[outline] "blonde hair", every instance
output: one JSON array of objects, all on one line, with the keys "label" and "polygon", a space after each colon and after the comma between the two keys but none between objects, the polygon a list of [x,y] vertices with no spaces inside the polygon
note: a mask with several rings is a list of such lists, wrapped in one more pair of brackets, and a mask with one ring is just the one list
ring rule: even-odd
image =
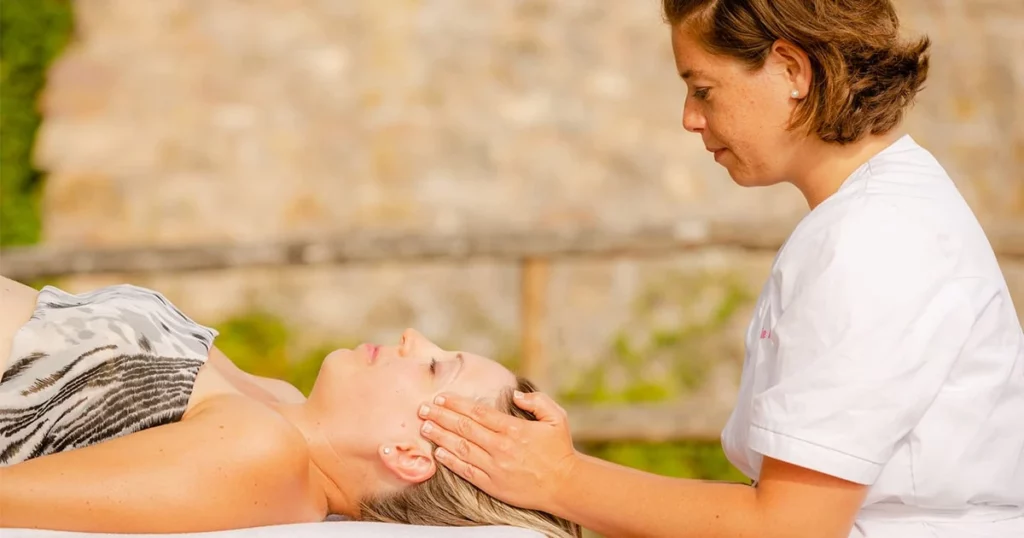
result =
[{"label": "blonde hair", "polygon": [[910,42],[900,41],[898,16],[890,0],[705,0],[663,0],[663,11],[666,21],[675,27],[683,26],[693,30],[709,53],[733,57],[754,70],[762,67],[774,42],[783,38],[808,53],[814,77],[809,93],[797,106],[791,127],[801,127],[825,141],[843,144],[855,141],[868,133],[883,134],[897,126],[927,78],[930,40],[925,36]]},{"label": "blonde hair", "polygon": [[[470,526],[501,525],[516,526],[540,532],[549,538],[582,538],[582,528],[577,524],[541,511],[524,509],[503,502],[488,495],[443,465],[438,464],[434,476],[424,482],[409,487],[401,491],[365,499],[361,503],[360,520],[433,526]],[[513,416],[530,420],[537,420],[532,414],[517,407],[512,400],[512,389],[503,392],[497,403],[499,409]],[[535,387],[527,380],[518,377],[516,388],[524,393],[535,391]]]}]

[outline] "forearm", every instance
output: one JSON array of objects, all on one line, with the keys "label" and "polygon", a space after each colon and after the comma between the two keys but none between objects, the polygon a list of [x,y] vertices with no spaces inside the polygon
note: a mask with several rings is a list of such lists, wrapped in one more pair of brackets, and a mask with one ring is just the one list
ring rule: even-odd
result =
[{"label": "forearm", "polygon": [[444,408],[426,406],[421,415],[432,420],[423,431],[426,436],[445,450],[438,452],[439,461],[486,492],[512,504],[539,509],[610,536],[630,536],[692,538],[848,538],[869,487],[837,476],[764,456],[756,489],[747,485],[661,477],[582,455],[573,449],[565,412],[549,397],[539,392],[520,396],[516,404],[537,416],[537,422],[513,418],[468,399],[445,394]]},{"label": "forearm", "polygon": [[162,426],[79,449],[44,456],[0,469],[0,527],[31,528],[85,532],[141,533],[177,533],[209,531],[297,521],[296,503],[303,484],[293,484],[291,470],[301,468],[301,460],[268,457],[282,444],[272,434],[263,436],[257,416],[246,416],[240,413],[211,411],[184,422]]},{"label": "forearm", "polygon": [[[135,473],[123,468],[117,472],[98,477],[98,469],[78,466],[54,468],[47,456],[0,469],[0,528],[31,528],[72,531],[113,532],[117,531],[140,532],[145,530],[139,525],[160,526],[160,514],[154,514],[158,510],[174,513],[176,508],[182,504],[184,493],[158,492],[154,484]],[[169,506],[160,507],[159,502],[171,501]]]},{"label": "forearm", "polygon": [[607,536],[624,537],[635,536],[685,538],[749,537],[768,538],[772,536],[758,503],[756,489],[747,485],[671,478],[646,473],[582,455],[558,494],[552,512]]},{"label": "forearm", "polygon": [[[87,532],[145,532],[156,529],[168,532],[172,528],[164,526],[171,517],[180,517],[201,502],[197,492],[182,491],[175,483],[159,485],[160,471],[147,476],[141,468],[137,470],[126,466],[117,467],[94,459],[88,462],[96,465],[79,465],[75,458],[62,458],[60,454],[27,461],[0,470],[0,527],[31,528]],[[185,471],[178,479],[190,479]],[[79,456],[72,452],[65,455]]]}]

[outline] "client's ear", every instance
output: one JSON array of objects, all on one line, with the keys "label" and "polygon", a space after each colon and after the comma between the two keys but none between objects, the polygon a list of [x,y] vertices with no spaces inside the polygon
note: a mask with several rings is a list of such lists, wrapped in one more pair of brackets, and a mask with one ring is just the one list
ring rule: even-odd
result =
[{"label": "client's ear", "polygon": [[418,444],[410,443],[399,443],[383,445],[378,449],[378,453],[384,465],[401,480],[413,483],[420,483],[432,477],[436,471],[436,464],[429,451],[429,444],[425,449]]}]

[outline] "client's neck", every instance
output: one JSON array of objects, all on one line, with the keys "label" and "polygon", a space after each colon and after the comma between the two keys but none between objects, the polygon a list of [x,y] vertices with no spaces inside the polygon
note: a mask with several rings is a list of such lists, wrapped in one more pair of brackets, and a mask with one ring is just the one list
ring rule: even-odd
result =
[{"label": "client's neck", "polygon": [[337,452],[330,444],[317,424],[314,413],[310,408],[308,402],[301,404],[284,404],[277,406],[276,410],[298,429],[306,440],[309,452],[311,489],[318,502],[322,502],[322,508],[325,516],[335,514],[356,518],[359,513],[359,506],[367,476],[365,470],[361,468],[358,458],[351,458]]}]

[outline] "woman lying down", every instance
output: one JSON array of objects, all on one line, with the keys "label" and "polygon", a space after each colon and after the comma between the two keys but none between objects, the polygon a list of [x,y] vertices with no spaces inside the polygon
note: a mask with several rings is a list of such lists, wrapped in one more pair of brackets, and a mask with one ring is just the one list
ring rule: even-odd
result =
[{"label": "woman lying down", "polygon": [[353,350],[335,350],[325,358],[309,398],[287,383],[244,373],[213,345],[217,332],[192,321],[158,292],[129,285],[111,286],[76,295],[48,286],[39,291],[0,276],[0,513],[0,527],[119,533],[182,533],[319,521],[334,513],[361,520],[440,526],[512,525],[536,530],[552,538],[580,537],[579,526],[544,513],[512,507],[485,495],[433,459],[433,445],[419,435],[417,405],[444,389],[483,399],[508,413],[525,414],[510,402],[512,390],[531,391],[532,387],[497,363],[475,355],[444,351],[413,330],[405,331],[398,346],[363,345]]}]

